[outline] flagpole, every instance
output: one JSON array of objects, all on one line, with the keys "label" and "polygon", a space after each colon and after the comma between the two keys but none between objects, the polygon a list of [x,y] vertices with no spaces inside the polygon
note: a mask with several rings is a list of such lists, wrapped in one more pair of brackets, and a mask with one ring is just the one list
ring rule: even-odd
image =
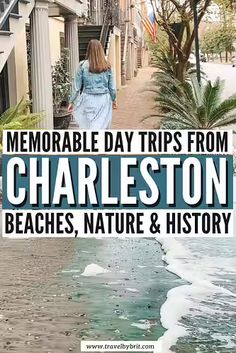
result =
[{"label": "flagpole", "polygon": [[153,10],[154,17],[157,24],[158,23],[156,15],[156,13],[154,5],[153,0],[149,0],[151,1],[151,5]]},{"label": "flagpole", "polygon": [[[146,22],[147,18],[146,16],[144,19],[144,17],[141,13],[137,7],[136,7],[138,14],[140,17],[142,21],[142,23],[145,29],[148,33],[152,39],[155,44],[156,42],[156,36],[154,36],[154,24],[152,25],[153,27],[152,33],[150,32],[150,28],[147,28],[147,26],[145,22]],[[155,23],[156,25],[156,18],[154,13],[154,17]]]},{"label": "flagpole", "polygon": [[199,37],[198,27],[199,23],[198,23],[197,4],[197,0],[191,0],[192,8],[193,12],[194,24],[194,29],[195,47],[196,66],[197,78],[198,82],[201,83],[201,73],[200,62]]}]

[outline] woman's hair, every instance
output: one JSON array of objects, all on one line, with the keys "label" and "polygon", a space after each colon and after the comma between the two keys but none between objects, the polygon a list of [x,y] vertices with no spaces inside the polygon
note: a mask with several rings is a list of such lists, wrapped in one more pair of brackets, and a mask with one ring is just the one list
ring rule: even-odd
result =
[{"label": "woman's hair", "polygon": [[89,71],[92,73],[99,73],[104,72],[110,69],[111,69],[111,67],[110,63],[106,60],[104,50],[102,46],[100,41],[93,39],[94,40],[90,40],[89,45],[88,43],[86,58],[89,62]]}]

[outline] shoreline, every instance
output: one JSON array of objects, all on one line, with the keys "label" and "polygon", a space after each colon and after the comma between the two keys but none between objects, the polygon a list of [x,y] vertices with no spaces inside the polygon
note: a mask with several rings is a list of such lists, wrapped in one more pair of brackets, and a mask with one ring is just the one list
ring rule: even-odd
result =
[{"label": "shoreline", "polygon": [[[185,288],[192,284],[188,282],[180,275],[171,268],[170,263],[167,258],[168,251],[164,244],[163,239],[156,238],[157,241],[163,253],[162,261],[165,265],[166,271],[167,271],[186,283],[178,285],[169,290],[166,297],[166,300],[161,307],[160,311],[161,319],[161,324],[166,330],[162,337],[159,339],[161,342],[164,349],[162,353],[175,353],[175,346],[181,337],[186,337],[187,333],[186,329],[181,326],[180,321],[183,315],[188,313],[189,309],[185,300],[181,301],[179,295],[184,293]],[[177,315],[173,315],[172,310],[176,303],[176,298],[177,298],[180,306],[184,307],[185,312],[178,313],[178,310],[176,314]],[[172,315],[168,316],[170,312]]]},{"label": "shoreline", "polygon": [[[11,240],[0,237],[0,243],[2,254],[0,257],[0,264],[2,271],[0,282],[0,299],[1,312],[0,313],[0,331],[5,332],[0,347],[4,351],[13,347],[17,348],[17,353],[42,353],[39,349],[39,343],[47,346],[50,352],[63,353],[68,350],[78,352],[78,348],[80,337],[78,339],[76,332],[76,326],[79,322],[79,329],[88,327],[90,319],[87,318],[87,314],[82,310],[80,302],[76,300],[75,287],[73,277],[68,278],[63,274],[64,270],[71,267],[76,258],[76,253],[78,246],[75,239],[39,239]],[[160,261],[166,270],[166,267],[162,259],[163,250],[160,244],[158,244],[160,251],[156,258],[156,262],[160,255]],[[43,322],[49,330],[49,339],[41,331]],[[165,304],[165,301],[159,302],[160,308]],[[21,340],[16,339],[20,331]],[[2,212],[0,210],[0,222]],[[13,314],[18,311],[18,315]],[[148,239],[152,241],[156,239]],[[50,322],[54,322],[53,326]],[[60,341],[60,345],[56,344]]]},{"label": "shoreline", "polygon": [[[102,252],[109,254],[109,249],[115,250],[114,244],[117,244],[117,238],[115,241],[110,239],[102,244],[101,240],[81,240],[79,244],[77,239],[42,239],[12,240],[0,238],[1,255],[0,260],[1,271],[0,286],[0,329],[3,335],[0,347],[1,352],[15,349],[19,353],[42,353],[41,347],[45,347],[45,352],[57,353],[74,352],[79,353],[79,340],[88,338],[87,334],[93,338],[95,318],[90,306],[97,308],[102,315],[102,310],[94,298],[92,289],[94,284],[101,277],[80,277],[85,267],[78,255],[78,251],[85,241],[86,250],[91,250],[93,244],[98,244],[101,249],[97,250],[96,246],[94,255],[100,259]],[[161,297],[156,297],[158,310],[152,309],[142,313],[135,312],[136,319],[134,318],[129,321],[123,319],[119,321],[119,329],[128,324],[130,330],[136,329],[135,340],[144,340],[143,334],[147,331],[138,328],[141,324],[138,319],[145,319],[153,324],[155,317],[159,320],[161,307],[165,304],[168,291],[173,287],[165,265],[162,259],[163,251],[159,243],[150,263],[147,254],[141,259],[146,262],[144,267],[139,259],[136,264],[126,265],[127,275],[120,271],[111,273],[110,281],[115,282],[119,277],[124,278],[116,288],[115,283],[111,285],[112,292],[117,293],[121,285],[120,295],[105,304],[105,308],[115,307],[120,297],[132,302],[133,298],[140,298],[142,304],[143,299],[140,290],[132,292],[129,288],[136,288],[135,283],[129,276],[133,274],[132,266],[136,267],[136,275],[140,274],[148,264],[153,270],[153,274],[158,273],[154,286],[163,291]],[[91,280],[90,298],[84,297],[80,298],[83,285],[77,283],[83,280]],[[154,239],[143,239],[137,243],[133,241],[134,247],[141,253],[144,244],[149,244],[149,250]],[[107,334],[104,325],[106,319],[102,319],[101,324],[97,329],[104,338]],[[123,247],[127,244],[133,244],[130,240],[123,242],[119,239],[118,246]],[[169,282],[167,290],[158,281],[158,275],[164,283]],[[86,262],[92,260],[92,256],[83,251]],[[152,300],[150,294],[145,294],[146,299],[143,304]],[[79,275],[77,270],[73,271],[74,266],[80,266]],[[99,299],[102,303],[105,297],[101,294]],[[108,320],[114,320],[114,315],[109,315]],[[142,282],[140,288],[146,287],[146,283]],[[151,289],[156,291],[153,286],[150,281]],[[98,282],[96,289],[101,288]],[[109,280],[104,277],[105,284]],[[136,322],[136,328],[131,325]],[[128,245],[130,251],[133,246]],[[116,260],[120,263],[120,257]],[[164,327],[159,330],[165,331]],[[110,242],[114,242],[113,247]]]},{"label": "shoreline", "polygon": [[[1,252],[0,263],[2,271],[0,281],[0,328],[3,337],[0,343],[0,351],[4,353],[10,350],[14,350],[18,353],[42,353],[42,348],[47,352],[56,353],[79,352],[79,340],[84,339],[115,339],[114,332],[111,337],[106,327],[106,322],[114,325],[114,315],[109,314],[106,319],[102,316],[103,310],[102,303],[107,310],[111,304],[114,309],[119,302],[117,311],[125,309],[122,305],[123,296],[127,300],[135,301],[142,297],[146,291],[140,292],[143,287],[154,289],[154,296],[147,295],[149,301],[155,298],[160,310],[156,311],[157,307],[152,307],[148,317],[147,312],[137,313],[136,318],[129,315],[126,319],[124,314],[131,314],[125,310],[119,314],[122,318],[118,323],[120,330],[133,329],[137,330],[134,339],[139,340],[149,339],[149,331],[162,346],[162,353],[181,352],[180,347],[184,345],[188,346],[189,339],[183,326],[182,318],[189,314],[191,306],[188,298],[196,288],[198,277],[196,283],[188,282],[175,260],[176,253],[172,253],[173,248],[168,248],[168,242],[162,242],[158,238],[154,257],[149,258],[150,254],[142,256],[146,263],[134,262],[132,267],[136,268],[135,277],[143,271],[153,276],[151,269],[155,267],[157,271],[162,282],[154,281],[147,285],[149,277],[145,277],[147,282],[134,282],[129,276],[133,271],[121,274],[125,271],[114,272],[110,256],[105,261],[101,258],[101,254],[111,255],[108,249],[118,249],[117,245],[126,250],[132,258],[131,248],[145,249],[152,248],[153,239],[143,239],[137,243],[128,241],[113,240],[104,242],[97,239],[72,240],[68,239],[39,240],[35,239],[16,241],[0,239]],[[104,270],[110,263],[109,272],[104,271],[99,277],[91,273],[88,277],[83,276],[89,263],[97,259],[101,260],[100,265],[104,265]],[[154,326],[158,325],[159,317],[165,333],[155,336]],[[184,257],[188,253],[183,253],[181,244],[176,244],[178,253]],[[163,290],[162,296],[157,296],[152,283],[156,283],[158,291]],[[129,282],[123,283],[120,278],[129,277]],[[94,299],[98,294],[100,302],[96,303]],[[163,283],[168,283],[169,288],[163,287]],[[137,319],[146,319],[146,324]],[[80,255],[84,253],[85,263]],[[213,284],[209,289],[217,289]],[[135,283],[140,283],[140,287],[136,287]],[[124,268],[130,269],[129,263]],[[198,299],[202,299],[203,291]],[[117,302],[120,295],[122,300]],[[94,294],[92,288],[97,289]]]},{"label": "shoreline", "polygon": [[[88,330],[89,323],[93,321],[93,317],[83,309],[83,305],[77,297],[80,288],[76,284],[76,280],[73,275],[65,276],[66,269],[73,268],[73,264],[77,263],[78,239],[42,239],[12,240],[0,238],[0,243],[2,254],[0,264],[3,274],[0,280],[0,297],[4,299],[0,301],[0,330],[4,332],[1,347],[3,352],[12,347],[17,348],[17,353],[40,353],[39,344],[47,347],[49,352],[64,353],[69,350],[78,352],[79,341],[84,338],[81,332]],[[169,353],[179,337],[183,334],[179,328],[177,318],[175,324],[168,322],[168,317],[162,312],[169,306],[170,294],[175,292],[180,285],[173,283],[165,293],[163,301],[158,301],[160,322],[165,332],[157,339],[163,347],[163,353]],[[169,273],[168,265],[163,258],[167,254],[158,240],[158,251],[155,257],[155,263],[165,269],[162,273],[162,280],[166,277],[165,272]],[[43,324],[47,329],[47,336],[42,331]],[[86,247],[89,249],[90,240],[86,239],[87,243]],[[110,247],[105,241],[105,249]],[[21,340],[16,339],[20,332]],[[15,310],[19,311],[19,315],[14,314]],[[149,242],[155,241],[155,239],[148,239]],[[141,249],[143,241],[138,245]],[[178,275],[174,273],[175,277],[181,279]],[[149,265],[154,266],[154,260]],[[116,277],[114,272],[112,280]],[[120,326],[124,325],[121,320]],[[136,340],[140,340],[139,335]]]},{"label": "shoreline", "polygon": [[[83,305],[88,308],[87,314],[91,321],[90,327],[86,334],[88,340],[94,339],[109,340],[109,338],[113,340],[158,340],[162,341],[162,337],[166,330],[161,324],[160,319],[160,310],[166,301],[167,294],[170,289],[181,284],[178,277],[168,272],[162,260],[163,254],[160,244],[153,239],[145,239],[139,240],[120,240],[117,246],[117,239],[104,242],[102,239],[98,240],[89,240],[85,247],[82,240],[80,244],[80,252],[77,254],[80,259],[80,263],[75,262],[65,271],[67,276],[76,278],[79,284],[77,293],[79,297],[78,306]],[[135,258],[139,252],[143,253],[142,248],[155,253],[153,257],[143,254],[142,261],[136,262]],[[126,264],[120,258],[119,248],[126,249],[125,253],[129,254],[130,259],[125,260]],[[118,252],[113,263],[109,256],[110,250],[116,248]],[[104,320],[109,321],[110,329],[106,328]],[[84,261],[83,257],[84,252],[90,258]],[[97,247],[96,256],[91,248]],[[100,253],[104,253],[104,259],[101,261]],[[103,316],[103,312],[106,312],[106,320]],[[155,241],[156,246],[152,245]],[[94,286],[96,282],[96,291]],[[162,352],[167,353],[167,350]]]}]

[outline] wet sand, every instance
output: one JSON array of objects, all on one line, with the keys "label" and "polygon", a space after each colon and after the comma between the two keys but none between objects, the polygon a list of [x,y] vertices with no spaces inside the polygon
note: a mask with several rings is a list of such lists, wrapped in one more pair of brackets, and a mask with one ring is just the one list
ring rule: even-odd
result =
[{"label": "wet sand", "polygon": [[0,337],[0,352],[35,353],[54,353],[79,352],[79,335],[78,330],[87,324],[88,320],[79,307],[73,292],[74,284],[62,277],[61,270],[68,265],[74,256],[74,239],[68,239],[22,240],[24,241],[9,240],[0,238]]}]

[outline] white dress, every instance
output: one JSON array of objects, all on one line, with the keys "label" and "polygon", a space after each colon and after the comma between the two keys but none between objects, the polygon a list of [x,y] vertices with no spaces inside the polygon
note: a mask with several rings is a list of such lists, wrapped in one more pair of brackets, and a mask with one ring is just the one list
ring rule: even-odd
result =
[{"label": "white dress", "polygon": [[112,117],[112,101],[111,97],[109,93],[101,94],[92,94],[82,93],[77,102],[75,106],[74,113],[74,117],[77,123],[81,129],[94,130],[108,129],[111,127]]}]

